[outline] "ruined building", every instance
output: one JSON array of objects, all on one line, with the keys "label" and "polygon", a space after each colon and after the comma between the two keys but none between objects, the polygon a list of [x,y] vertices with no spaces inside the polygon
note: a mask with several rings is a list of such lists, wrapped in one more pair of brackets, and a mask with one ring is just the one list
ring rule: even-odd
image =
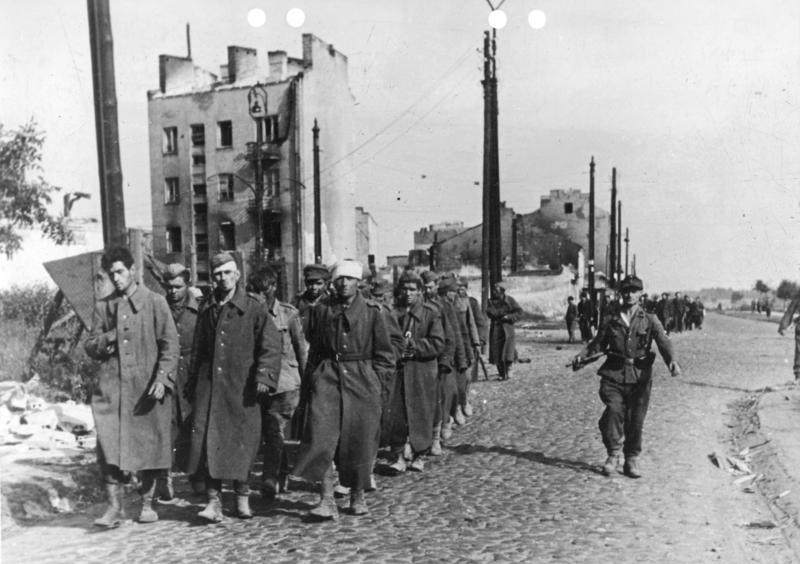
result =
[{"label": "ruined building", "polygon": [[[351,180],[342,178],[341,171],[349,169],[348,156],[353,147],[352,114],[354,100],[348,86],[348,57],[313,35],[302,35],[302,58],[289,57],[285,51],[269,51],[264,62],[253,48],[228,46],[227,61],[216,74],[196,66],[190,57],[159,55],[159,88],[148,92],[149,134],[154,255],[163,262],[182,261],[190,267],[196,284],[209,282],[209,257],[221,250],[241,250],[245,271],[260,262],[255,255],[257,214],[261,214],[263,231],[261,264],[272,264],[281,274],[281,295],[291,296],[302,287],[302,266],[314,262],[313,147],[312,127],[317,119],[320,145],[322,261],[328,263],[343,258],[359,258],[370,245],[356,242],[356,210]],[[262,85],[267,97],[260,117],[253,117],[248,95],[257,83]],[[261,209],[256,209],[254,155],[260,155],[264,193]],[[259,128],[263,145],[255,147]]]},{"label": "ruined building", "polygon": [[[517,214],[502,201],[500,210],[502,263],[504,268],[512,268],[515,263],[513,259],[516,251],[516,265],[518,269],[545,267],[557,268],[562,265],[580,266],[579,252],[588,257],[589,205],[589,194],[576,189],[566,190],[553,190],[546,196],[542,196],[539,210],[526,214]],[[482,254],[482,223],[472,227],[461,229],[454,234],[446,228],[438,229],[434,225],[414,233],[415,249],[419,249],[418,242],[424,243],[430,241],[427,248],[432,249],[436,270],[456,270],[465,265],[481,266]],[[610,228],[609,213],[595,206],[595,262],[597,271],[605,273],[607,260],[605,249],[609,238]]]}]

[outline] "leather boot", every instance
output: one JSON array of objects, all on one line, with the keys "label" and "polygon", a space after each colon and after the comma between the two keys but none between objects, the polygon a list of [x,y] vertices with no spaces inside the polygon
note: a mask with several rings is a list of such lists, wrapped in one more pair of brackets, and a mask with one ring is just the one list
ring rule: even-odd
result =
[{"label": "leather boot", "polygon": [[632,456],[633,457],[626,457],[626,459],[623,467],[623,471],[626,476],[633,478],[640,478],[642,475],[641,471],[640,471],[637,458]]},{"label": "leather boot", "polygon": [[141,499],[141,508],[138,520],[139,523],[150,523],[158,521],[158,515],[152,506],[156,487],[156,479],[151,477],[143,479],[140,491]]},{"label": "leather boot", "polygon": [[217,490],[211,488],[207,488],[208,502],[204,510],[198,513],[198,516],[212,523],[220,523],[223,519],[223,515],[221,503],[220,492]]},{"label": "leather boot", "polygon": [[441,428],[441,439],[445,440],[445,441],[451,438],[453,433],[452,428],[452,423],[448,417],[448,421],[444,422]]},{"label": "leather boot", "polygon": [[236,513],[239,518],[244,519],[251,519],[253,516],[253,514],[249,504],[249,495],[245,495],[237,494],[237,498]]},{"label": "leather boot", "polygon": [[602,471],[603,475],[607,476],[611,476],[616,470],[618,462],[618,454],[609,454],[605,462],[602,467]]},{"label": "leather boot", "polygon": [[441,456],[443,453],[441,441],[441,424],[437,424],[439,425],[434,426],[432,444],[430,452],[431,456]]},{"label": "leather boot", "polygon": [[107,496],[108,506],[106,510],[102,516],[94,521],[95,526],[107,528],[117,528],[126,518],[123,505],[123,487],[119,484],[106,484],[105,486]]},{"label": "leather boot", "polygon": [[311,509],[308,514],[311,518],[319,520],[338,520],[338,508],[334,496],[334,481],[332,475],[326,475],[322,481],[320,501],[318,505]]},{"label": "leather boot", "polygon": [[172,473],[168,473],[166,476],[162,476],[157,479],[157,502],[168,504],[175,502]]},{"label": "leather boot", "polygon": [[364,515],[368,513],[368,509],[366,504],[364,495],[364,491],[359,489],[352,489],[350,496],[350,512],[354,515]]}]

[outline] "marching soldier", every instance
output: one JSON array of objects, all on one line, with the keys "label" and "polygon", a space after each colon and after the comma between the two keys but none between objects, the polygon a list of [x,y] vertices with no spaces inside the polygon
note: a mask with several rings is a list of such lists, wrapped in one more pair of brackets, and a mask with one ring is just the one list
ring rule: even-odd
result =
[{"label": "marching soldier", "polygon": [[680,368],[674,357],[671,343],[655,314],[648,314],[638,305],[639,295],[643,288],[642,280],[634,276],[626,276],[619,285],[623,300],[619,310],[609,316],[601,326],[596,337],[574,360],[574,366],[582,366],[587,358],[600,353],[606,353],[606,360],[597,372],[601,377],[600,396],[606,407],[598,424],[608,456],[602,468],[604,474],[609,477],[616,469],[620,453],[625,455],[624,474],[632,478],[638,478],[642,476],[638,461],[642,448],[642,430],[650,399],[652,368],[656,354],[650,351],[653,340],[673,376],[680,376]]},{"label": "marching soldier", "polygon": [[[200,306],[198,299],[189,286],[189,270],[180,263],[168,264],[162,273],[162,286],[166,292],[166,297],[178,333],[180,349],[177,372],[175,378],[175,391],[172,395],[173,405],[172,436],[173,440],[173,469],[185,467],[191,436],[191,405],[185,394],[191,358],[194,335]],[[158,492],[160,502],[167,502],[172,500],[174,496],[171,474],[159,479]],[[202,493],[205,489],[205,482],[203,476],[191,476],[190,481],[195,492]]]},{"label": "marching soldier", "polygon": [[330,278],[330,273],[328,269],[325,265],[317,264],[310,264],[305,266],[303,270],[305,290],[296,296],[293,304],[296,308],[300,317],[304,331],[307,329],[307,324],[310,308],[319,303],[323,303],[329,299],[328,285]]},{"label": "marching soldier", "polygon": [[800,382],[800,293],[794,297],[785,311],[780,322],[778,329],[779,334],[783,336],[790,325],[794,322],[795,328],[795,347],[793,367],[795,382]]},{"label": "marching soldier", "polygon": [[103,516],[93,522],[98,526],[109,528],[118,526],[125,518],[122,500],[124,484],[130,483],[133,473],[140,472],[141,509],[138,520],[143,523],[158,521],[158,516],[152,506],[157,478],[165,475],[172,462],[171,428],[173,405],[170,395],[174,390],[179,351],[178,335],[165,298],[136,283],[136,268],[129,249],[113,246],[101,258],[101,263],[116,291],[95,304],[91,333],[85,344],[86,354],[102,363],[91,403],[97,431],[97,457],[106,490],[109,505]]},{"label": "marching soldier", "polygon": [[519,320],[522,309],[512,297],[507,295],[504,287],[499,284],[493,284],[491,298],[488,303],[486,313],[491,321],[490,334],[490,362],[497,366],[500,380],[508,380],[510,376],[512,363],[516,360],[515,335],[514,323]]},{"label": "marching soldier", "polygon": [[277,391],[281,366],[282,341],[280,335],[260,298],[247,293],[240,281],[240,271],[233,255],[225,251],[214,256],[211,261],[214,292],[200,314],[196,330],[193,359],[187,393],[193,400],[193,422],[191,446],[187,470],[190,474],[202,470],[206,477],[207,507],[197,515],[211,522],[219,522],[223,518],[221,500],[222,480],[232,480],[237,499],[236,515],[244,520],[252,517],[249,501],[249,478],[261,441],[262,421],[260,399]]},{"label": "marching soldier", "polygon": [[364,270],[360,262],[345,259],[334,266],[332,274],[336,295],[326,302],[312,307],[308,320],[309,362],[309,388],[308,423],[300,455],[293,473],[307,481],[322,482],[321,502],[309,512],[310,516],[320,519],[338,519],[338,508],[335,501],[332,464],[335,460],[341,486],[351,488],[350,512],[358,516],[368,512],[363,492],[371,486],[372,467],[377,453],[380,430],[382,383],[390,378],[395,369],[394,354],[390,335],[379,304],[364,298],[357,288]]}]

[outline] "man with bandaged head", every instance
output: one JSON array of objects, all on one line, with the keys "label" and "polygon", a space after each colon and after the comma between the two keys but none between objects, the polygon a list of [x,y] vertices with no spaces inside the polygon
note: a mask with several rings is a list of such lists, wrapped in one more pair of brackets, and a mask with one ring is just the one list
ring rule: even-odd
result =
[{"label": "man with bandaged head", "polygon": [[338,507],[335,501],[332,462],[336,463],[339,474],[339,483],[350,490],[350,513],[363,516],[368,511],[363,492],[370,488],[373,464],[377,453],[380,430],[382,384],[395,370],[394,355],[390,335],[379,304],[364,298],[358,288],[364,270],[360,262],[344,259],[333,266],[332,276],[335,293],[326,303],[320,303],[311,308],[308,320],[307,338],[310,345],[308,363],[309,397],[307,423],[299,457],[293,474],[308,481],[321,483],[321,502],[309,512],[309,517],[328,520],[338,518]]}]

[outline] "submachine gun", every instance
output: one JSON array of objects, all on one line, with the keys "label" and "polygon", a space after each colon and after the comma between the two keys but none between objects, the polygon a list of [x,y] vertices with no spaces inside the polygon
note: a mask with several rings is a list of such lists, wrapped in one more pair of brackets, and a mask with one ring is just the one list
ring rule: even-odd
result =
[{"label": "submachine gun", "polygon": [[577,371],[601,358],[607,354],[605,350],[597,353],[590,355],[586,357],[574,358],[570,363],[565,365],[567,368],[571,367],[573,372]]}]

